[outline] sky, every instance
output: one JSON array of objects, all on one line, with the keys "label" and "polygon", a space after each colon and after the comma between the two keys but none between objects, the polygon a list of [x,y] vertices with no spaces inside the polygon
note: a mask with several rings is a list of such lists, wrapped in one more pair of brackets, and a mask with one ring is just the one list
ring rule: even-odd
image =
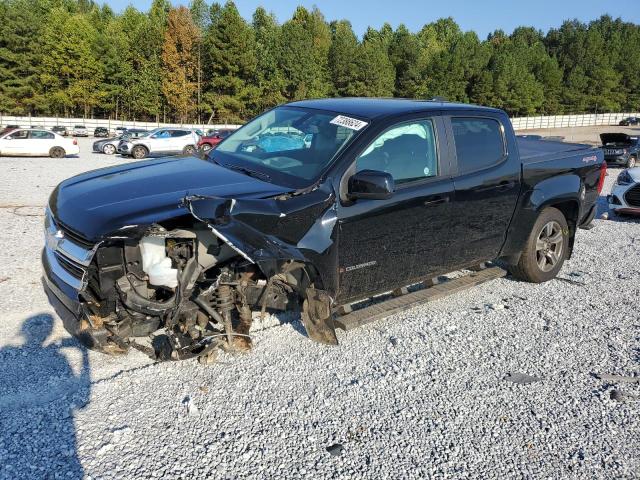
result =
[{"label": "sky", "polygon": [[[234,0],[242,16],[249,19],[257,6],[262,6],[267,10],[273,12],[281,23],[290,18],[297,5],[301,5],[310,8],[316,5],[324,14],[327,20],[346,19],[350,21],[356,33],[361,36],[369,25],[379,29],[385,21],[390,23],[394,28],[403,23],[412,31],[418,31],[423,25],[444,17],[453,17],[463,30],[474,30],[482,39],[498,28],[510,34],[516,26],[532,26],[546,32],[550,27],[559,27],[564,19],[576,19],[587,22],[607,13],[615,18],[620,17],[625,21],[640,23],[640,0],[453,0]],[[98,0],[98,4],[104,1],[116,11],[120,11],[130,4],[141,10],[148,10],[152,0]],[[188,4],[190,0],[171,0],[175,5]]]}]

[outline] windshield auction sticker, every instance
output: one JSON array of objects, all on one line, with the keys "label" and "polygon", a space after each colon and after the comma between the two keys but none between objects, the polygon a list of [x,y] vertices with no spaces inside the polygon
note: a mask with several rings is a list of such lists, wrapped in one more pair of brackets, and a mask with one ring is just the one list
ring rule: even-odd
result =
[{"label": "windshield auction sticker", "polygon": [[344,127],[354,130],[358,131],[365,127],[368,123],[357,119],[341,115],[338,115],[329,122],[333,124]]}]

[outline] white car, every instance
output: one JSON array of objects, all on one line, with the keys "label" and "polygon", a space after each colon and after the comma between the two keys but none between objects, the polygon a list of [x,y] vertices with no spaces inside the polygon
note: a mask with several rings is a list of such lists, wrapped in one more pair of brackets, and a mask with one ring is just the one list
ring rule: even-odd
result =
[{"label": "white car", "polygon": [[185,128],[167,127],[169,128],[160,128],[153,130],[146,135],[138,138],[125,138],[120,141],[117,147],[117,152],[123,155],[127,155],[139,159],[152,155],[192,154],[196,153],[198,143],[200,136],[194,130]]},{"label": "white car", "polygon": [[6,131],[0,134],[0,156],[49,156],[55,158],[61,158],[67,155],[74,155],[79,153],[78,140],[65,138],[51,131],[38,129],[17,129]]},{"label": "white car", "polygon": [[78,137],[87,137],[89,136],[89,132],[86,126],[84,125],[75,125],[72,131],[72,135]]},{"label": "white car", "polygon": [[615,184],[612,189],[611,194],[607,197],[610,209],[619,214],[640,214],[640,167],[634,167],[622,171],[618,176]]}]

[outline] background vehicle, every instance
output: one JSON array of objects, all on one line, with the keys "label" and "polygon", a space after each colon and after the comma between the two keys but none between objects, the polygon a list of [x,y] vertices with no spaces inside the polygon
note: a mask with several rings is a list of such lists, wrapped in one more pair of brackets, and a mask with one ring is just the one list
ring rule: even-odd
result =
[{"label": "background vehicle", "polygon": [[[540,283],[554,278],[572,252],[576,230],[591,223],[606,173],[603,152],[590,146],[516,138],[507,114],[500,110],[452,103],[382,99],[328,99],[296,102],[267,111],[232,134],[203,160],[196,157],[160,159],[88,172],[61,183],[51,195],[46,220],[48,239],[43,257],[47,285],[75,314],[79,323],[66,326],[90,346],[110,353],[137,347],[156,359],[179,359],[206,355],[213,347],[248,348],[252,309],[289,309],[301,305],[303,323],[311,339],[336,345],[334,315],[342,305],[500,257],[519,279]],[[246,150],[268,132],[312,139],[285,151]],[[153,343],[139,343],[153,333]]]},{"label": "background vehicle", "polygon": [[123,138],[132,139],[138,138],[147,134],[148,132],[147,130],[139,129],[130,129],[123,134],[118,136],[105,139],[97,141],[93,143],[93,151],[106,154],[111,155],[116,153],[118,144]]},{"label": "background vehicle", "polygon": [[93,136],[96,137],[107,137],[109,136],[109,132],[108,128],[104,127],[97,127],[94,129],[94,133]]},{"label": "background vehicle", "polygon": [[64,126],[55,126],[51,128],[51,131],[65,137],[69,135],[68,129]]},{"label": "background vehicle", "polygon": [[600,136],[602,142],[605,160],[609,165],[622,166],[629,168],[634,167],[637,163],[640,147],[638,136],[633,136],[623,133],[602,133]]},{"label": "background vehicle", "polygon": [[640,215],[640,167],[636,167],[623,170],[618,176],[615,184],[612,189],[611,194],[607,197],[610,209],[619,214],[627,214]]},{"label": "background vehicle", "polygon": [[640,118],[638,117],[627,117],[619,122],[620,127],[621,126],[635,126],[640,125]]},{"label": "background vehicle", "polygon": [[207,131],[207,134],[201,137],[198,143],[198,148],[205,152],[206,152],[214,148],[225,138],[231,134],[235,130],[231,129],[215,129]]},{"label": "background vehicle", "polygon": [[67,155],[74,155],[79,153],[79,148],[75,139],[67,139],[51,131],[34,129],[16,129],[4,133],[0,137],[0,155],[5,156],[49,156],[55,158],[61,158]]},{"label": "background vehicle", "polygon": [[89,135],[87,127],[83,125],[75,125],[72,131],[72,135],[78,137],[88,137]]},{"label": "background vehicle", "polygon": [[159,128],[151,131],[149,134],[136,139],[132,138],[123,138],[116,147],[119,154],[132,156],[138,160],[150,155],[169,154],[177,154],[179,153],[192,154],[196,152],[197,145],[200,137],[192,129],[178,128],[170,127],[172,128]]}]

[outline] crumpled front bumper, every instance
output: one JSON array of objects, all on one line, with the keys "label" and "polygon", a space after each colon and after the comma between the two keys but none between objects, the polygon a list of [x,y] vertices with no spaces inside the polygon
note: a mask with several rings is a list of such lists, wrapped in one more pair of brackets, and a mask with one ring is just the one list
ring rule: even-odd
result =
[{"label": "crumpled front bumper", "polygon": [[99,244],[92,247],[80,244],[72,238],[65,234],[65,230],[57,225],[48,209],[45,215],[45,246],[42,251],[41,258],[43,269],[43,280],[45,291],[48,295],[50,302],[62,320],[65,328],[69,333],[76,337],[86,346],[91,349],[102,351],[106,350],[107,342],[107,332],[103,329],[90,328],[89,313],[81,300],[81,293],[86,286],[87,269],[92,261]]}]

